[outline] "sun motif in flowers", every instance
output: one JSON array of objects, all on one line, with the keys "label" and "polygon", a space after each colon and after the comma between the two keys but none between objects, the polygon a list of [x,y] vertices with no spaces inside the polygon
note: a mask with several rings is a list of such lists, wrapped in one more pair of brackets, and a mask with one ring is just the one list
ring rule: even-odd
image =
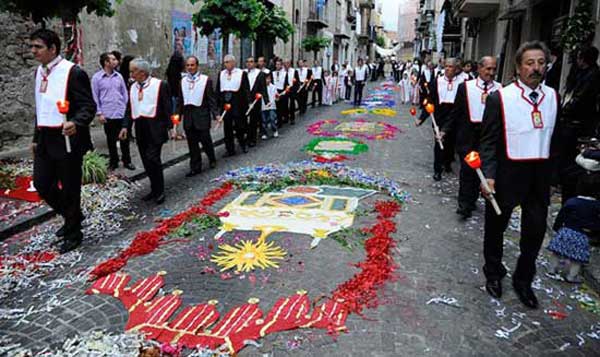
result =
[{"label": "sun motif in flowers", "polygon": [[265,269],[270,267],[279,268],[277,260],[281,260],[285,257],[286,253],[283,249],[275,245],[274,242],[267,242],[260,240],[256,243],[249,241],[242,241],[234,246],[226,244],[220,246],[220,252],[212,257],[211,261],[222,267],[221,272],[233,268],[237,271],[247,272],[257,268]]}]

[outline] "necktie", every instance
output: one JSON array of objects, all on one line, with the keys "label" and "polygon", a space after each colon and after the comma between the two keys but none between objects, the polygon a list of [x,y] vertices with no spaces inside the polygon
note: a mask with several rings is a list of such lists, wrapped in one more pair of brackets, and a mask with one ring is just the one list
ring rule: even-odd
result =
[{"label": "necktie", "polygon": [[483,89],[484,93],[487,93],[487,90],[488,84],[489,83],[485,82],[484,83]]},{"label": "necktie", "polygon": [[537,105],[537,102],[539,94],[537,92],[533,91],[529,94],[529,96],[534,105]]}]

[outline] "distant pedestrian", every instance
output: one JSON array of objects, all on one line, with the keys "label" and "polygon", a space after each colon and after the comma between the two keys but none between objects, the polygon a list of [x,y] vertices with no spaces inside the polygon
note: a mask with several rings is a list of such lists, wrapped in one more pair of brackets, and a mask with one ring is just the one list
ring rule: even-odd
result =
[{"label": "distant pedestrian", "polygon": [[131,162],[129,139],[119,140],[119,136],[122,126],[128,101],[128,94],[127,87],[120,73],[115,70],[118,63],[115,56],[110,53],[103,53],[100,57],[100,64],[102,69],[94,74],[92,78],[92,94],[97,107],[96,115],[99,121],[103,126],[106,137],[110,160],[109,165],[110,170],[118,169],[119,161],[119,157],[116,143],[118,140],[121,151],[121,159],[124,167],[130,170],[135,170],[135,166]]},{"label": "distant pedestrian", "polygon": [[359,58],[357,66],[354,71],[354,80],[353,80],[355,88],[354,93],[354,106],[360,106],[362,102],[363,90],[366,82],[368,78],[369,72],[368,65],[364,64],[363,60]]},{"label": "distant pedestrian", "polygon": [[318,102],[319,107],[322,105],[323,73],[323,68],[318,60],[315,60],[312,69],[313,83],[312,106],[314,108]]}]

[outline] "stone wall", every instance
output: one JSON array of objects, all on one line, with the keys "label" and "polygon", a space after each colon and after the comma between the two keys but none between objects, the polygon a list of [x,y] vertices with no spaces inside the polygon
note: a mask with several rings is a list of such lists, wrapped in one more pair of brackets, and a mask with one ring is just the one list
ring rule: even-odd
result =
[{"label": "stone wall", "polygon": [[26,40],[28,35],[34,27],[33,24],[17,16],[6,13],[0,13],[0,151],[3,147],[5,142],[13,141],[20,136],[33,134],[33,114],[34,110],[33,89],[34,68],[36,64],[29,50]]}]

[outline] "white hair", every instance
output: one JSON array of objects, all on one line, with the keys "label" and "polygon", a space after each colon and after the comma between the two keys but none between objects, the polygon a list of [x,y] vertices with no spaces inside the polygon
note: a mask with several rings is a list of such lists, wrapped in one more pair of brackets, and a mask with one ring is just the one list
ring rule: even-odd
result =
[{"label": "white hair", "polygon": [[235,56],[231,55],[232,54],[228,54],[224,56],[224,62],[226,62],[231,61],[236,62],[236,60]]},{"label": "white hair", "polygon": [[445,65],[457,66],[458,64],[458,60],[456,58],[450,57],[445,59]]},{"label": "white hair", "polygon": [[150,63],[142,58],[136,58],[129,62],[139,70],[148,74],[150,74],[151,70],[151,68]]}]

